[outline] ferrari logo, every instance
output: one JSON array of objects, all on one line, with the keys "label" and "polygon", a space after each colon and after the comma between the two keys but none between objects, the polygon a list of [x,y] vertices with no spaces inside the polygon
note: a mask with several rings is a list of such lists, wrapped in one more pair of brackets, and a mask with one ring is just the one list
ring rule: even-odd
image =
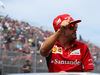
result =
[{"label": "ferrari logo", "polygon": [[72,49],[69,49],[69,52],[72,52]]}]

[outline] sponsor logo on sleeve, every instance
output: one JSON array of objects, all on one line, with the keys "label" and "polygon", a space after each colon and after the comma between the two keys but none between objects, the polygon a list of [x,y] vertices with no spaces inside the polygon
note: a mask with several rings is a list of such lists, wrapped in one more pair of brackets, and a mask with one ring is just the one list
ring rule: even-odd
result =
[{"label": "sponsor logo on sleeve", "polygon": [[88,65],[93,65],[92,60],[93,59],[88,59],[88,63],[89,61]]}]

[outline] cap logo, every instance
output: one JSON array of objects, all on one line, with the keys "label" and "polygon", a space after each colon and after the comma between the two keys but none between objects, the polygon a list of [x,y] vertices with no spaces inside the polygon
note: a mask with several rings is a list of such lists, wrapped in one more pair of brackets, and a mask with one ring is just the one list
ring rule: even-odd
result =
[{"label": "cap logo", "polygon": [[65,17],[65,19],[68,19],[70,17]]},{"label": "cap logo", "polygon": [[61,21],[60,17],[57,22],[57,26]]}]

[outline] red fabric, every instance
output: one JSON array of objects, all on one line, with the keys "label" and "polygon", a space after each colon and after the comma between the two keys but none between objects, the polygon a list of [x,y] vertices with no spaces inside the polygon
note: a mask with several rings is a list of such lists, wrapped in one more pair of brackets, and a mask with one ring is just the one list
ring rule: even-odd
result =
[{"label": "red fabric", "polygon": [[71,17],[69,16],[71,15],[65,14],[61,15],[60,15],[56,17],[53,21],[53,26],[56,32],[59,28],[60,27],[60,23],[61,24],[63,20],[68,20],[68,18],[70,18],[70,22],[77,23],[81,22],[81,20],[76,20],[76,21]]},{"label": "red fabric", "polygon": [[66,49],[65,50],[63,46],[61,46],[57,41],[55,44],[53,48],[52,49],[52,53],[50,54],[49,61],[49,72],[58,72],[62,71],[71,72],[81,72],[85,70],[92,69],[94,69],[93,64],[91,57],[90,51],[88,49],[87,45],[83,43],[76,41],[72,44],[74,45],[72,45]]}]

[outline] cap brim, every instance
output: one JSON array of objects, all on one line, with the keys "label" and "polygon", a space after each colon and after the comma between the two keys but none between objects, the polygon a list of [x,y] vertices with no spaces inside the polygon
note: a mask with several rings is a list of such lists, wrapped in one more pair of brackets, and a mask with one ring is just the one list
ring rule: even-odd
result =
[{"label": "cap brim", "polygon": [[82,21],[80,20],[75,20],[73,21],[69,22],[71,23],[78,23]]}]

